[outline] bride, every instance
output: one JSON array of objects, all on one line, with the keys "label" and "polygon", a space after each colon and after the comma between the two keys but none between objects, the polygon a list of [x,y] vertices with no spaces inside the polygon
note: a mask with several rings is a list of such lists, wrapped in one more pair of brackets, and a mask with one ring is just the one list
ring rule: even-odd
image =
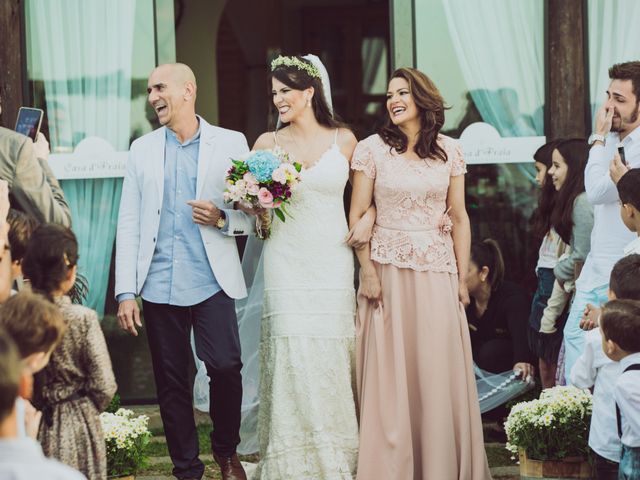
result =
[{"label": "bride", "polygon": [[350,159],[357,142],[353,134],[333,117],[328,77],[318,57],[279,57],[271,63],[272,99],[279,116],[280,129],[260,135],[253,150],[281,147],[303,167],[301,182],[294,193],[286,222],[273,220],[271,237],[264,244],[264,300],[261,329],[258,437],[260,461],[254,478],[267,480],[284,478],[309,479],[351,479],[355,472],[357,458],[358,432],[353,386],[355,336],[354,317],[355,312],[354,263],[352,251],[345,241],[348,231],[343,202],[344,189],[349,177]]}]

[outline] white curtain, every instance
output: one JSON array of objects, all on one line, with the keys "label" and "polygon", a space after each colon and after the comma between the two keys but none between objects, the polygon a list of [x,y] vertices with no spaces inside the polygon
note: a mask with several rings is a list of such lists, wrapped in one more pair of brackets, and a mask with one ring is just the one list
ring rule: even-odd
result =
[{"label": "white curtain", "polygon": [[640,60],[640,2],[636,0],[589,0],[588,9],[590,99],[593,116],[604,101],[609,83],[608,71],[609,67],[616,63]]},{"label": "white curtain", "polygon": [[[545,99],[544,78],[543,0],[516,1],[512,0],[486,0],[470,2],[465,0],[442,0],[449,30],[458,62],[471,96],[483,120],[496,128],[502,137],[537,136],[544,134],[544,120],[543,107]],[[481,411],[486,412],[531,388],[532,384],[516,380],[512,372],[493,374],[483,371],[476,366],[475,373]],[[535,180],[532,164],[517,164],[516,168],[530,181],[532,190]],[[500,175],[508,180],[504,183],[513,186],[513,174],[507,165],[499,165]],[[518,195],[510,188],[509,196],[513,205],[522,200],[522,192]],[[517,238],[517,232],[513,232],[511,238]]]},{"label": "white curtain", "polygon": [[[44,81],[52,151],[69,150],[86,136],[97,136],[106,140],[118,151],[129,150],[133,34],[136,0],[29,0],[26,4],[31,63],[33,70],[31,78]],[[63,180],[62,186],[72,211],[73,230],[77,235],[80,247],[79,271],[88,278],[90,291],[86,304],[102,314],[105,299],[116,227],[122,179]]]},{"label": "white curtain", "polygon": [[503,137],[543,135],[544,75],[543,0],[516,1],[512,0],[486,0],[470,2],[466,0],[443,0],[447,22],[458,61],[468,88],[485,122],[494,125]]}]

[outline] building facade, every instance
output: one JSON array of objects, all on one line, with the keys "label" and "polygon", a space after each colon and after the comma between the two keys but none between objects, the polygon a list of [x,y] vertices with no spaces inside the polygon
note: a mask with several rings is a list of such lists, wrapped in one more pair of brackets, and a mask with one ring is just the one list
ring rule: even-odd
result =
[{"label": "building facade", "polygon": [[[208,121],[246,133],[250,145],[273,121],[269,114],[270,90],[266,81],[269,61],[279,54],[316,53],[330,71],[334,108],[361,139],[374,132],[384,117],[387,79],[393,68],[413,65],[432,77],[449,106],[443,133],[459,139],[468,126],[481,121],[491,126],[494,138],[468,137],[464,147],[470,151],[466,198],[475,239],[495,237],[503,248],[510,278],[529,286],[535,282],[533,267],[538,246],[531,240],[528,221],[537,200],[531,151],[547,137],[588,136],[594,111],[604,98],[610,64],[640,58],[640,44],[633,41],[640,18],[640,2],[629,0],[275,0],[1,0],[0,5],[0,62],[5,72],[0,80],[0,96],[3,104],[2,125],[12,128],[20,104],[42,108],[46,114],[43,130],[50,140],[53,164],[82,151],[92,168],[60,167],[63,187],[73,211],[73,224],[81,246],[80,270],[89,278],[91,289],[88,304],[104,315],[104,326],[124,399],[146,399],[155,395],[147,373],[129,366],[148,362],[145,340],[120,333],[115,326],[113,292],[113,248],[122,178],[116,164],[134,139],[156,128],[155,115],[146,103],[146,76],[159,63],[179,61],[192,66],[198,81],[198,110]],[[106,142],[100,153],[77,147],[92,137]]]}]

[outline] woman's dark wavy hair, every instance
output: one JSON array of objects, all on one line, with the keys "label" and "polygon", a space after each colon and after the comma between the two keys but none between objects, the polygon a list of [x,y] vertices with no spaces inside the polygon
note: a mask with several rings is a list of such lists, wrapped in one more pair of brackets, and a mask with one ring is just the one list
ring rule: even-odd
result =
[{"label": "woman's dark wavy hair", "polygon": [[551,224],[566,245],[570,243],[573,226],[573,208],[576,197],[585,191],[584,180],[584,173],[589,153],[589,147],[585,138],[571,138],[569,139],[559,139],[555,147],[562,156],[568,168],[567,174],[564,183],[558,192],[555,200],[555,204],[551,216]]},{"label": "woman's dark wavy hair", "polygon": [[47,223],[40,226],[35,230],[30,239],[23,260],[22,267],[25,277],[30,280],[32,290],[46,296],[49,300],[53,300],[52,293],[58,289],[63,281],[67,278],[69,270],[78,264],[78,245],[76,237],[72,230],[59,224]]},{"label": "woman's dark wavy hair", "polygon": [[[421,126],[414,149],[415,153],[421,158],[438,158],[444,162],[448,161],[446,152],[437,142],[439,133],[445,122],[444,111],[450,107],[445,106],[444,101],[438,89],[429,77],[417,69],[403,67],[394,71],[390,79],[399,78],[405,79],[409,86],[409,90],[418,109]],[[398,126],[394,125],[388,114],[385,123],[378,133],[385,143],[401,154],[407,151],[408,145],[408,139]]]},{"label": "woman's dark wavy hair", "polygon": [[[547,234],[551,227],[551,216],[555,202],[556,192],[555,188],[547,174],[545,180],[540,190],[538,197],[538,204],[531,217],[530,222],[535,238],[542,240]],[[534,161],[545,165],[548,171],[552,164],[552,153],[558,141],[551,141],[540,147],[533,155]]]},{"label": "woman's dark wavy hair", "polygon": [[471,260],[481,269],[486,266],[489,270],[488,281],[493,291],[497,290],[504,280],[505,267],[502,253],[499,245],[497,241],[490,238],[483,239],[485,240],[473,242],[471,246]]},{"label": "woman's dark wavy hair", "polygon": [[[314,87],[314,94],[312,98],[312,107],[315,117],[319,124],[333,129],[340,128],[348,128],[332,110],[327,103],[321,79],[311,76],[306,71],[301,70],[294,66],[278,65],[268,76],[268,90],[271,95],[272,89],[272,79],[275,78],[292,89],[301,91],[311,87]],[[273,102],[270,102],[270,109],[271,113],[270,117],[271,123],[270,127],[275,129],[277,121],[277,111]],[[309,61],[300,56],[294,56],[297,60],[310,65],[314,65]],[[282,123],[281,128],[287,126],[289,123]]]}]

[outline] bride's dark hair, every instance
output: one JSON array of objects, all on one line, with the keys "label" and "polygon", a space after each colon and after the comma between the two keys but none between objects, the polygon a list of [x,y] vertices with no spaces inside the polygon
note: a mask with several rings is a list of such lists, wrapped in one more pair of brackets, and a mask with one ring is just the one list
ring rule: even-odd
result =
[{"label": "bride's dark hair", "polygon": [[[272,89],[272,79],[275,78],[292,89],[301,91],[311,87],[314,87],[314,94],[312,98],[312,106],[315,117],[319,124],[331,128],[348,128],[332,111],[325,99],[325,93],[323,87],[321,78],[314,77],[310,75],[305,71],[300,69],[295,66],[289,66],[281,64],[269,73],[268,78],[268,91],[271,96]],[[270,102],[270,112],[271,128],[275,128],[277,120],[277,111],[273,102]],[[313,66],[312,62],[300,56],[294,56],[299,61]],[[281,127],[288,126],[285,122]]]},{"label": "bride's dark hair", "polygon": [[[444,105],[444,101],[438,89],[429,77],[415,68],[402,67],[393,72],[390,79],[399,78],[406,80],[409,86],[409,91],[417,107],[421,126],[414,149],[415,153],[421,158],[438,158],[445,162],[447,161],[447,154],[437,141],[439,133],[445,121],[444,111],[449,108]],[[378,133],[385,143],[401,154],[407,151],[408,145],[408,140],[406,136],[397,125],[393,124],[388,113],[385,123]]]}]

